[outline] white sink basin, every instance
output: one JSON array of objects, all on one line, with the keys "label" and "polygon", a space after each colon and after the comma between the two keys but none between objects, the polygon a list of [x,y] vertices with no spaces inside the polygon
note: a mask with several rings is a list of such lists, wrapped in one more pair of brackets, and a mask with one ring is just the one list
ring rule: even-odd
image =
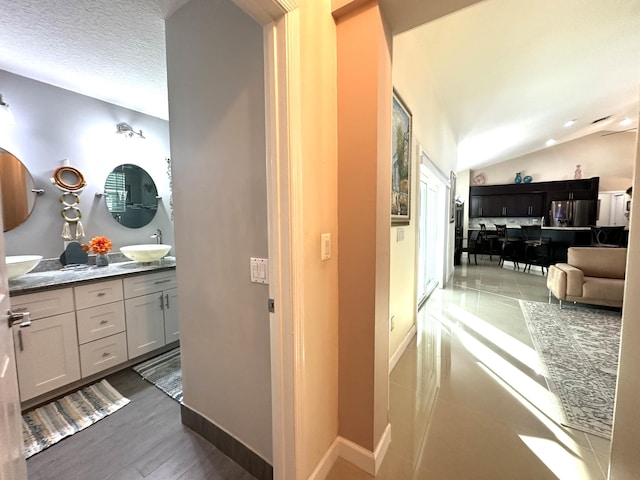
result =
[{"label": "white sink basin", "polygon": [[12,279],[27,273],[37,266],[40,261],[43,257],[39,255],[21,255],[17,256],[9,256],[5,257],[5,261],[7,269],[8,279]]},{"label": "white sink basin", "polygon": [[120,248],[121,253],[131,260],[146,263],[161,260],[171,250],[172,246],[163,244],[142,244],[136,245],[124,246]]}]

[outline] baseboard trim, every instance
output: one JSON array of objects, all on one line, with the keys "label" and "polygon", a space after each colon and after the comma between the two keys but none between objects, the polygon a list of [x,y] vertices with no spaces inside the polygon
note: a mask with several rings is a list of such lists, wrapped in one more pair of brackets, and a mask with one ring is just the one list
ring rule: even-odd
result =
[{"label": "baseboard trim", "polygon": [[374,476],[376,475],[387,451],[391,442],[391,425],[388,424],[374,452],[372,452],[353,442],[338,436],[337,443],[338,456],[351,463],[367,473]]},{"label": "baseboard trim", "polygon": [[339,456],[338,449],[340,437],[336,437],[336,438],[307,480],[324,480],[328,475],[331,469],[335,463]]},{"label": "baseboard trim", "polygon": [[248,472],[259,480],[273,480],[273,466],[240,441],[216,425],[209,419],[192,409],[182,404],[181,407],[181,418],[183,424],[203,437]]},{"label": "baseboard trim", "polygon": [[391,357],[389,361],[389,373],[391,373],[397,364],[402,355],[410,343],[417,331],[415,323],[412,326],[401,343]]}]

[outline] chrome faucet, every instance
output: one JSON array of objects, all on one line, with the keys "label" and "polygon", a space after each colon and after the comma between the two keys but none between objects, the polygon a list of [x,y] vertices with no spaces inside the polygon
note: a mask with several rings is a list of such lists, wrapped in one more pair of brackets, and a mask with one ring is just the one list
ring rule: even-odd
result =
[{"label": "chrome faucet", "polygon": [[151,235],[150,238],[155,238],[157,244],[162,244],[162,231],[158,228],[155,234]]}]

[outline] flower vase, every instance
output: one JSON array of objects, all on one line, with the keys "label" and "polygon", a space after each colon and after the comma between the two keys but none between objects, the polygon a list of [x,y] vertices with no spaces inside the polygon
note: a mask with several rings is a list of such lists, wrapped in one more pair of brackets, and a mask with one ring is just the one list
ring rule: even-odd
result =
[{"label": "flower vase", "polygon": [[522,183],[522,179],[521,172],[517,172],[515,176],[514,181],[517,185],[518,184]]},{"label": "flower vase", "polygon": [[97,254],[95,260],[95,264],[100,267],[103,266],[108,266],[109,264],[109,259],[107,254]]},{"label": "flower vase", "polygon": [[574,173],[574,179],[581,179],[582,177],[582,173],[581,166],[579,163],[577,166],[576,164],[576,169]]}]

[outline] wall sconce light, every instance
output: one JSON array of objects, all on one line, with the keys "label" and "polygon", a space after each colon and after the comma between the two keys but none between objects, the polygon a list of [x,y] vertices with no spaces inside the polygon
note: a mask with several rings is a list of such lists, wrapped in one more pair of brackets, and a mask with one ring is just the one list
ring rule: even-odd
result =
[{"label": "wall sconce light", "polygon": [[0,93],[0,124],[8,124],[12,125],[15,124],[15,120],[11,111],[8,104],[4,101]]},{"label": "wall sconce light", "polygon": [[137,132],[129,125],[125,122],[117,124],[117,133],[125,135],[131,138],[135,135],[142,139],[146,138],[143,134],[141,129]]}]

